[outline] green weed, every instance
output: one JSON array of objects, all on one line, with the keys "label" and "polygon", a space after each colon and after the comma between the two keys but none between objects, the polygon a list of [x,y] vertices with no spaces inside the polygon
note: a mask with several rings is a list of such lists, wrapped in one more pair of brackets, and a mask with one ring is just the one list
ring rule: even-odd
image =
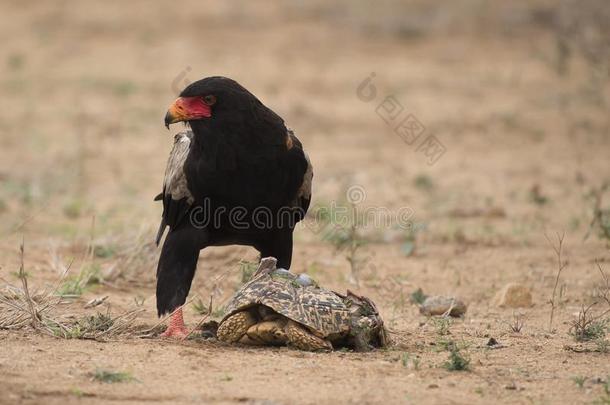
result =
[{"label": "green weed", "polygon": [[239,268],[241,276],[241,283],[243,284],[249,281],[254,273],[256,271],[258,267],[258,263],[256,262],[249,261],[245,260],[240,260],[239,264]]},{"label": "green weed", "polygon": [[100,369],[96,369],[92,376],[93,380],[105,383],[119,383],[126,382],[137,381],[132,375],[131,373],[127,372],[119,372],[107,370]]},{"label": "green weed", "polygon": [[413,182],[416,188],[421,189],[419,190],[429,191],[435,188],[435,186],[431,177],[425,174],[419,174],[414,178]]},{"label": "green weed", "polygon": [[410,295],[410,299],[411,303],[420,305],[424,302],[427,297],[427,296],[420,287],[417,290],[413,291]]},{"label": "green weed", "polygon": [[81,271],[77,275],[69,277],[60,285],[55,294],[65,297],[80,297],[88,287],[98,284],[101,280],[101,270],[98,264],[90,263],[82,267]]},{"label": "green weed", "polygon": [[470,358],[466,355],[463,354],[456,344],[452,344],[449,350],[449,359],[443,365],[447,370],[452,371],[466,371],[470,369]]},{"label": "green weed", "polygon": [[586,380],[586,377],[584,376],[574,376],[573,378],[572,376],[572,380],[578,387],[578,388],[582,389]]},{"label": "green weed", "polygon": [[437,318],[432,318],[434,325],[436,329],[436,333],[440,336],[445,336],[450,334],[450,328],[452,323],[451,319],[450,319],[446,317],[439,317]]}]

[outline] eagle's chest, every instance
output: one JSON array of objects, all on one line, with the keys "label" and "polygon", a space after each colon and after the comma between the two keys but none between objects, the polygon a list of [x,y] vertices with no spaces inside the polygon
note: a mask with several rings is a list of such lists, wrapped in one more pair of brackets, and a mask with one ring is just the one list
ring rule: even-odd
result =
[{"label": "eagle's chest", "polygon": [[195,202],[201,202],[206,198],[216,205],[234,206],[241,205],[249,207],[281,204],[286,190],[284,186],[286,174],[286,170],[283,166],[281,157],[274,153],[248,154],[241,154],[237,151],[219,151],[214,155],[203,155],[191,152],[185,160],[184,171],[189,189],[195,198]]}]

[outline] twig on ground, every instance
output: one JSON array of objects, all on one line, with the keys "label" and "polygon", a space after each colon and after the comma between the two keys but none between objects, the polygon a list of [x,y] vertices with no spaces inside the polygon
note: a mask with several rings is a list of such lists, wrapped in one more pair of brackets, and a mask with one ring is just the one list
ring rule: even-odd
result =
[{"label": "twig on ground", "polygon": [[27,304],[28,308],[31,318],[31,323],[32,327],[37,328],[40,322],[39,316],[35,309],[35,306],[29,291],[25,270],[24,259],[24,245],[25,243],[23,239],[20,248],[20,266],[18,274],[22,284],[23,292],[23,296]]},{"label": "twig on ground", "polygon": [[557,259],[557,271],[555,281],[551,298],[549,302],[551,305],[551,310],[549,320],[549,330],[552,330],[552,326],[554,317],[555,310],[557,306],[556,295],[559,282],[562,271],[567,267],[568,263],[562,259],[563,246],[563,242],[565,237],[565,233],[562,234],[556,233],[557,239],[557,245],[553,244],[548,235],[545,232],[545,237],[555,252]]},{"label": "twig on ground", "polygon": [[187,340],[195,331],[199,329],[204,322],[209,318],[212,312],[213,304],[213,295],[210,295],[210,302],[208,307],[208,311],[203,317],[197,324],[194,328],[192,328],[189,332],[183,339],[183,340]]}]

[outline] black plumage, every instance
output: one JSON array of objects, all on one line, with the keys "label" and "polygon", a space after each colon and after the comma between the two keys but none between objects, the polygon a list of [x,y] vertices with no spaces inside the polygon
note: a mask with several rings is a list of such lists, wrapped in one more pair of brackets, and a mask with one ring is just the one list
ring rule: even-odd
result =
[{"label": "black plumage", "polygon": [[311,195],[312,168],[300,142],[286,126],[281,118],[235,81],[222,77],[209,77],[189,85],[171,107],[166,116],[166,124],[182,121],[187,122],[191,129],[175,135],[174,147],[169,158],[162,192],[155,200],[163,200],[163,215],[157,239],[158,244],[167,226],[169,230],[163,245],[157,271],[157,307],[159,315],[167,313],[184,304],[194,275],[200,250],[208,246],[236,244],[252,246],[260,252],[262,257],[273,256],[278,259],[278,266],[290,268],[293,244],[292,235],[296,223],[303,218],[309,206]]}]

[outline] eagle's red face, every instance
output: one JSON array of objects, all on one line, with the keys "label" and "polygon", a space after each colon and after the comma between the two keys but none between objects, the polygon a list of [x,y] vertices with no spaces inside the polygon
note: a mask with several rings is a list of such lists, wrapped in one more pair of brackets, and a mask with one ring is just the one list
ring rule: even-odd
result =
[{"label": "eagle's red face", "polygon": [[207,96],[180,97],[171,104],[165,116],[165,124],[168,129],[170,124],[179,122],[204,119],[212,116],[212,111],[211,107],[215,104],[216,100],[215,96],[211,95],[205,95]]}]

